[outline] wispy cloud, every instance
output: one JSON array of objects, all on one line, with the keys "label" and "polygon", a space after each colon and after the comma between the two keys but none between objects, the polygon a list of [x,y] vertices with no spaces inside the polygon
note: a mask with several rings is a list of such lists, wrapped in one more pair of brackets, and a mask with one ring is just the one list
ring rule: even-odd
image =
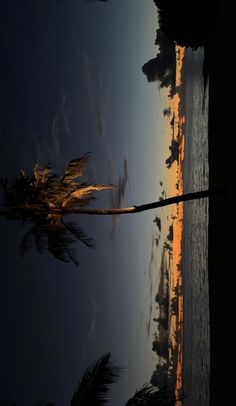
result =
[{"label": "wispy cloud", "polygon": [[36,158],[41,162],[51,162],[56,160],[56,163],[60,165],[60,163],[64,162],[62,149],[61,146],[61,140],[66,137],[68,138],[71,137],[71,132],[69,120],[70,112],[69,104],[67,98],[67,96],[62,89],[61,98],[58,109],[55,114],[52,120],[51,133],[51,137],[39,137],[34,134],[33,136],[33,140],[36,152]]},{"label": "wispy cloud", "polygon": [[69,108],[66,95],[62,90],[62,95],[60,104],[59,108],[54,117],[52,123],[52,137],[54,149],[54,153],[55,153],[57,158],[59,158],[61,153],[60,148],[60,135],[62,136],[71,137],[71,132],[69,122]]},{"label": "wispy cloud", "polygon": [[[84,72],[85,74],[84,79],[87,91],[87,94],[90,111],[94,118],[94,122],[98,135],[105,138],[107,131],[107,116],[109,96],[108,91],[104,89],[104,86],[101,77],[99,82],[95,76],[93,80],[92,68],[89,60],[86,54],[83,55]],[[95,89],[94,81],[100,85]]]},{"label": "wispy cloud", "polygon": [[[116,184],[114,173],[113,164],[111,159],[110,157],[108,161],[109,169],[109,182],[112,184],[116,185],[110,192],[110,202],[112,207],[115,208],[120,208],[123,203],[127,189],[128,185],[130,185],[129,183],[128,168],[128,163],[127,159],[123,159],[123,169],[122,173],[119,177],[118,184]],[[111,238],[113,239],[115,235],[119,218],[119,216],[113,216],[113,224],[111,232]]]},{"label": "wispy cloud", "polygon": [[81,361],[81,362],[85,362],[89,352],[89,340],[92,338],[96,331],[97,322],[96,319],[97,315],[98,305],[97,301],[92,297],[89,298],[89,303],[91,307],[91,318],[89,324],[87,336],[86,341],[81,347],[80,355]]},{"label": "wispy cloud", "polygon": [[93,335],[96,329],[96,316],[98,307],[97,303],[94,298],[91,297],[89,300],[92,308],[92,315],[89,326],[89,330],[87,339],[90,340]]},{"label": "wispy cloud", "polygon": [[[109,92],[104,87],[102,79],[98,80],[92,71],[92,67],[88,57],[85,53],[83,56],[84,74],[84,81],[86,86],[88,102],[91,114],[94,120],[94,124],[98,134],[103,141],[104,149],[108,162],[108,174],[109,182],[115,185],[110,194],[110,202],[112,207],[120,207],[123,203],[129,182],[128,171],[128,164],[127,159],[123,159],[123,168],[122,173],[119,177],[117,183],[117,178],[114,174],[113,163],[113,159],[108,147],[107,136],[108,108],[109,106]],[[113,216],[113,223],[110,235],[113,240],[115,236],[118,220],[118,216]]]}]

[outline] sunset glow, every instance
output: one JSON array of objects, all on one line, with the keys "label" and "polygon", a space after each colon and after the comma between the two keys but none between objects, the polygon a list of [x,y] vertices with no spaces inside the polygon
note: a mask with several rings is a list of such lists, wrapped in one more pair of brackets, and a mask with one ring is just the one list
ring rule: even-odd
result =
[{"label": "sunset glow", "polygon": [[[170,262],[169,277],[169,297],[170,302],[175,297],[177,291],[178,310],[176,316],[170,312],[169,321],[170,328],[169,331],[169,344],[177,350],[176,381],[176,396],[180,395],[182,387],[183,357],[183,291],[182,286],[183,282],[181,266],[182,256],[183,221],[184,209],[183,202],[170,208],[170,216],[173,220],[173,246],[172,257]],[[179,147],[179,154],[178,161],[174,161],[172,166],[169,168],[169,172],[167,190],[167,196],[179,195],[184,193],[183,186],[183,171],[184,149],[184,131],[185,117],[181,112],[181,98],[179,88],[182,82],[182,69],[184,58],[185,48],[176,45],[176,92],[173,98],[168,98],[164,93],[165,101],[165,105],[171,112],[170,116],[166,118],[166,127],[169,146],[172,140],[178,141]],[[183,403],[179,400],[176,404],[179,406]],[[174,367],[170,362],[170,369]]]}]

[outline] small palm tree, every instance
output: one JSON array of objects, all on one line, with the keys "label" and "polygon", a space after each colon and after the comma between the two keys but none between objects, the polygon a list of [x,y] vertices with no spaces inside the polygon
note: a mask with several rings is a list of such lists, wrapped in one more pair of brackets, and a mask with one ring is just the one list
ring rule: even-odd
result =
[{"label": "small palm tree", "polygon": [[89,154],[85,154],[81,157],[70,161],[61,176],[53,173],[50,165],[41,168],[37,161],[33,168],[33,174],[29,175],[21,170],[19,175],[13,182],[9,182],[7,178],[1,176],[0,183],[2,188],[4,201],[4,207],[0,214],[10,219],[17,219],[25,221],[30,221],[33,225],[22,240],[21,247],[21,252],[23,256],[33,244],[34,241],[37,248],[40,253],[46,249],[57,258],[65,262],[73,261],[77,266],[79,262],[76,257],[76,252],[74,243],[77,239],[89,247],[94,247],[94,241],[90,238],[77,226],[70,222],[64,220],[67,214],[75,214],[112,215],[136,213],[189,200],[204,198],[209,196],[209,190],[181,195],[142,205],[123,208],[92,208],[88,207],[91,201],[95,199],[93,192],[110,189],[114,186],[107,184],[94,184],[81,182],[81,178],[84,174],[85,168],[89,158]]}]

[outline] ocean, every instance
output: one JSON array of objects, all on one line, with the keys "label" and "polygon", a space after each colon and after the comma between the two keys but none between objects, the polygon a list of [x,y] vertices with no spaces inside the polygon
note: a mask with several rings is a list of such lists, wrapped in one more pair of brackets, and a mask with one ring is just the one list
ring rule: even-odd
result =
[{"label": "ocean", "polygon": [[[184,206],[183,257],[182,269],[183,275],[184,312],[183,384],[184,405],[191,406],[208,406],[210,401],[209,396],[210,390],[210,336],[209,313],[208,280],[208,199],[203,199],[198,201],[186,202]],[[208,149],[208,85],[205,90],[202,71],[204,56],[203,48],[195,51],[187,49],[185,54],[184,71],[185,116],[186,120],[185,129],[185,154],[183,170],[184,189],[185,193],[207,189],[209,182]]]}]

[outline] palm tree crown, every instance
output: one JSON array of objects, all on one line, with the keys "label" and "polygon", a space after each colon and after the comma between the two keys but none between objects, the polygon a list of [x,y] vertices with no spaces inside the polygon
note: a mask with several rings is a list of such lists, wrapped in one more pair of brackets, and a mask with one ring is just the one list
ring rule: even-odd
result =
[{"label": "palm tree crown", "polygon": [[[88,406],[92,405],[97,406],[104,406],[108,400],[109,385],[115,383],[119,377],[122,369],[112,364],[110,353],[105,353],[95,364],[88,367],[81,378],[79,385],[72,398],[71,402],[71,406]],[[170,387],[158,388],[155,387],[150,384],[144,384],[127,402],[124,406],[174,406],[179,399],[175,396],[174,389]]]},{"label": "palm tree crown", "polygon": [[106,353],[93,365],[89,366],[84,373],[81,379],[77,389],[74,393],[71,402],[71,406],[78,406],[87,405],[102,406],[106,404],[108,399],[109,389],[109,385],[115,383],[119,377],[121,372],[121,368],[112,365],[110,358],[110,353]]},{"label": "palm tree crown", "polygon": [[80,181],[89,158],[89,154],[85,154],[81,157],[70,161],[61,176],[53,173],[50,165],[41,168],[37,160],[33,168],[33,174],[29,175],[25,172],[21,170],[19,175],[13,182],[9,182],[7,178],[1,177],[0,180],[3,193],[4,202],[3,203],[4,207],[1,213],[10,219],[19,219],[24,221],[31,221],[32,226],[23,238],[20,245],[21,253],[24,256],[27,251],[31,248],[34,242],[39,253],[41,253],[46,249],[55,257],[60,260],[66,262],[72,261],[77,267],[79,263],[76,256],[75,241],[79,240],[90,248],[94,247],[94,242],[92,238],[87,237],[80,227],[71,222],[65,222],[63,218],[64,214],[87,205],[94,199],[93,192],[111,188],[111,185],[89,184]]}]

